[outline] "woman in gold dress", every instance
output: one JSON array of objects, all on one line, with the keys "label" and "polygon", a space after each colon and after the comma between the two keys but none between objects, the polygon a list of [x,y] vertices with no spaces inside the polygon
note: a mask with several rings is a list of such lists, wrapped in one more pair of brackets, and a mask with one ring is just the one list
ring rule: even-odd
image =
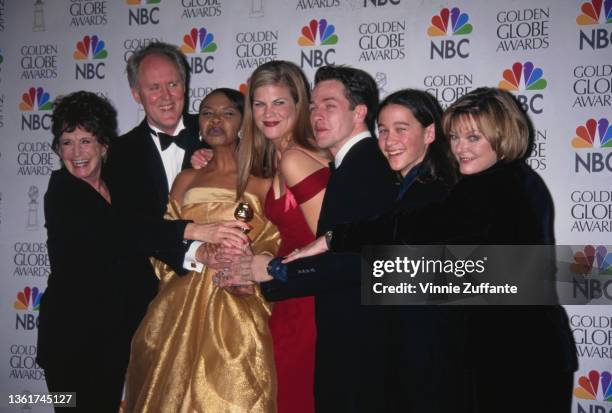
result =
[{"label": "woman in gold dress", "polygon": [[[180,277],[161,261],[154,261],[156,272],[160,279],[160,291],[151,304],[133,339],[130,364],[128,369],[125,412],[199,412],[203,413],[242,412],[276,412],[276,380],[272,344],[267,322],[272,308],[262,297],[257,286],[247,294],[239,294],[216,287],[211,280],[219,264],[214,257],[215,247],[205,244],[197,250],[199,258],[208,264],[202,272],[192,271]],[[236,191],[242,187],[238,181],[236,157],[237,137],[242,120],[243,98],[240,92],[230,89],[216,89],[204,99],[200,107],[200,128],[202,136],[213,149],[214,156],[205,168],[184,171],[177,177],[171,192],[166,218],[182,218],[201,223],[232,219],[239,201],[248,202],[254,211],[249,237],[253,253],[275,252],[279,242],[278,230],[264,217],[262,205],[270,185],[270,180],[250,176],[243,194]]]}]

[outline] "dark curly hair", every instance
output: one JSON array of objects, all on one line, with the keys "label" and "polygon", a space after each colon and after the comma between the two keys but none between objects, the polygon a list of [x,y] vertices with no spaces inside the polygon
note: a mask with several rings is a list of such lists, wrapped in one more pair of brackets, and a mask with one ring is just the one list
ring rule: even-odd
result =
[{"label": "dark curly hair", "polygon": [[64,132],[72,132],[79,127],[95,136],[99,143],[108,147],[112,139],[116,138],[117,134],[117,113],[115,109],[107,99],[90,92],[84,91],[78,91],[67,95],[58,97],[53,103],[52,124],[51,130],[53,134],[52,149],[57,153],[59,148],[59,140]]},{"label": "dark curly hair", "polygon": [[440,179],[450,185],[456,183],[457,177],[456,162],[451,152],[449,140],[443,132],[442,123],[443,110],[437,100],[430,94],[424,91],[415,89],[404,89],[395,92],[389,95],[381,102],[378,112],[378,117],[384,108],[390,105],[399,105],[409,110],[423,128],[433,124],[435,129],[435,140],[429,145],[421,166],[426,173],[423,177],[427,179],[431,178],[436,179]]},{"label": "dark curly hair", "polygon": [[364,120],[373,137],[375,130],[375,120],[377,112],[379,100],[379,94],[376,82],[368,73],[362,70],[347,66],[341,65],[328,65],[318,69],[315,75],[315,85],[324,80],[336,80],[342,83],[345,89],[345,95],[350,104],[350,110],[354,109],[355,106],[363,104],[367,107],[367,113]]}]

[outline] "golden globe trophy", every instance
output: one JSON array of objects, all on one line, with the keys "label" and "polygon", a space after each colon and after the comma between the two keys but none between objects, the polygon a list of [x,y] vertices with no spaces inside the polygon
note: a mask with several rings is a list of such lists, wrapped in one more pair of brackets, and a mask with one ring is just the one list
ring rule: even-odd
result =
[{"label": "golden globe trophy", "polygon": [[[253,209],[248,202],[239,202],[234,212],[234,217],[238,220],[242,222],[247,223],[251,221],[254,217],[254,213]],[[249,233],[250,229],[246,229],[248,230],[244,230],[245,233]]]}]

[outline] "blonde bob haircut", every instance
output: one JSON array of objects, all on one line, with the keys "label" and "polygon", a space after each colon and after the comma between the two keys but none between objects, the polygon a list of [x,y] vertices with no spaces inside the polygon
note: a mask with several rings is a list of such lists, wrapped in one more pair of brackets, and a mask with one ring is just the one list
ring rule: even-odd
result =
[{"label": "blonde bob haircut", "polygon": [[461,123],[477,126],[479,130],[486,138],[497,155],[498,159],[504,162],[510,162],[523,157],[526,153],[529,146],[530,129],[528,120],[513,96],[508,92],[495,88],[481,87],[461,97],[450,106],[443,115],[442,126],[445,135],[450,136],[451,130]]},{"label": "blonde bob haircut", "polygon": [[242,137],[238,151],[238,183],[237,194],[239,199],[246,189],[247,181],[250,174],[259,177],[269,178],[275,176],[277,169],[276,150],[273,144],[256,126],[252,108],[255,90],[262,86],[273,85],[282,85],[288,88],[296,107],[296,118],[290,138],[300,147],[316,152],[320,150],[314,145],[315,140],[310,121],[310,89],[307,79],[299,67],[291,62],[278,60],[268,62],[258,67],[252,74],[247,87],[242,128]]}]

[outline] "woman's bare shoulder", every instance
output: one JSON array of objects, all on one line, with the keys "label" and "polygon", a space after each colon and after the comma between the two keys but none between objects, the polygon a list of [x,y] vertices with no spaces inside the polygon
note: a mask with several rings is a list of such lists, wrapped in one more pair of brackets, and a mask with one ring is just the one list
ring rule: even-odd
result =
[{"label": "woman's bare shoulder", "polygon": [[178,202],[182,202],[185,192],[191,187],[193,183],[197,178],[201,171],[197,169],[187,169],[178,174],[174,182],[170,193],[170,197]]},{"label": "woman's bare shoulder", "polygon": [[284,152],[280,164],[280,169],[288,185],[292,186],[303,180],[305,178],[323,167],[327,167],[329,161],[320,155],[302,148],[290,148]]}]

